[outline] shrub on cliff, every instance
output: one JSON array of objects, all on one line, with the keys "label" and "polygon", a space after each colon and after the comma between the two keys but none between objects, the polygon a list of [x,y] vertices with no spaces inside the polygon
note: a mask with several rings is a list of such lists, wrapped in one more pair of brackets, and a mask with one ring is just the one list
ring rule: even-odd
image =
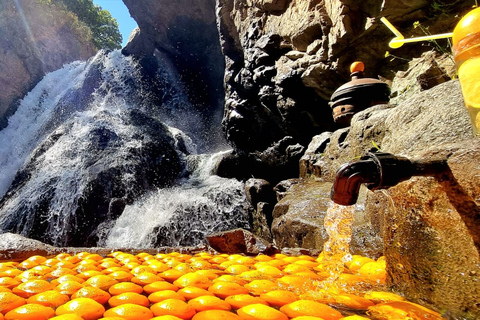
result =
[{"label": "shrub on cliff", "polygon": [[[46,5],[53,5],[57,6],[63,10],[73,13],[78,19],[78,25],[74,26],[75,29],[82,30],[82,24],[90,31],[94,45],[99,49],[121,49],[122,37],[120,33],[116,19],[112,17],[109,12],[94,4],[92,0],[40,0],[40,2]],[[86,33],[83,29],[82,33]]]}]

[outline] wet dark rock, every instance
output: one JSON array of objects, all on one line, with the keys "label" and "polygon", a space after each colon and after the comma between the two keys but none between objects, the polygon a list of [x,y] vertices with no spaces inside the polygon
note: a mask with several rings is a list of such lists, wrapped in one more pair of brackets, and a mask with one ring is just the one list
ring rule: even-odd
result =
[{"label": "wet dark rock", "polygon": [[[123,211],[124,206],[154,187],[164,187],[173,183],[181,171],[181,165],[175,149],[173,139],[164,125],[137,110],[133,109],[120,115],[104,114],[98,116],[98,122],[90,124],[90,129],[84,131],[84,136],[77,141],[82,143],[82,150],[69,149],[64,145],[79,133],[76,130],[78,124],[75,119],[68,121],[52,134],[38,147],[25,167],[19,171],[7,193],[0,203],[1,220],[0,225],[3,232],[13,232],[59,246],[94,246],[97,240],[96,229],[101,223],[118,215]],[[51,154],[65,149],[62,155],[64,162],[72,164],[69,169],[76,178],[69,179],[64,170],[56,170],[56,159],[51,159]],[[128,135],[108,129],[104,124],[113,119],[122,122],[131,129]],[[58,199],[60,194],[71,195],[70,199]],[[45,181],[39,185],[31,184],[37,180]],[[136,147],[128,147],[133,141]],[[45,174],[45,169],[50,170],[49,174]],[[34,194],[40,196],[33,198]],[[31,194],[34,187],[35,193]]]},{"label": "wet dark rock", "polygon": [[[274,188],[282,193],[275,207],[273,213],[272,233],[275,244],[281,248],[293,248],[297,247],[321,250],[328,239],[328,235],[323,225],[325,216],[329,207],[331,183],[318,181],[311,179],[295,179],[291,181],[284,181]],[[356,206],[355,217],[352,228],[353,234],[350,249],[351,253],[377,258],[383,254],[383,240],[376,231],[369,216],[365,215],[363,208],[365,201],[365,190],[362,190],[359,201]]]},{"label": "wet dark rock", "polygon": [[168,57],[179,75],[177,81],[183,85],[189,100],[200,117],[197,124],[204,129],[202,140],[211,142],[202,146],[219,144],[226,145],[224,137],[217,129],[222,120],[224,99],[223,82],[225,60],[221,51],[215,15],[215,0],[185,0],[177,1],[173,4],[168,0],[148,0],[140,2],[133,0],[124,0],[130,13],[137,23],[139,28],[131,38],[129,42],[123,50],[124,54],[140,57],[158,52]]},{"label": "wet dark rock", "polygon": [[255,236],[249,231],[242,229],[236,229],[227,231],[207,236],[207,241],[209,246],[218,252],[230,254],[241,253],[248,255],[257,255],[261,253],[269,255],[280,252],[281,251],[267,241]]},{"label": "wet dark rock", "polygon": [[252,177],[266,180],[273,184],[275,184],[282,180],[294,177],[298,177],[299,172],[298,163],[304,151],[304,147],[298,143],[291,137],[287,136],[262,152],[240,153],[234,151],[223,158],[219,164],[217,174],[223,177],[234,178],[241,180],[247,180]]}]

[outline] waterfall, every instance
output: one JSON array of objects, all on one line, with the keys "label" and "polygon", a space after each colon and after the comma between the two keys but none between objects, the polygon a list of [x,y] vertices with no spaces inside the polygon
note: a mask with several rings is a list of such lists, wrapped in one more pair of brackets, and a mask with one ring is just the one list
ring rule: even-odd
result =
[{"label": "waterfall", "polygon": [[242,183],[234,179],[226,179],[211,174],[213,167],[217,162],[217,158],[222,156],[222,152],[202,158],[191,177],[175,187],[160,189],[151,193],[125,209],[122,215],[115,222],[113,227],[109,228],[102,246],[114,248],[128,247],[133,248],[150,248],[158,246],[170,246],[174,247],[200,244],[208,234],[235,228],[248,228],[248,218],[246,214],[244,188]]},{"label": "waterfall", "polygon": [[[220,154],[196,156],[196,146],[202,143],[204,126],[201,119],[189,102],[178,76],[166,57],[158,53],[147,62],[122,55],[120,51],[100,52],[88,62],[75,62],[47,75],[21,102],[17,111],[9,120],[9,125],[0,132],[0,232],[14,232],[58,246],[85,246],[102,245],[122,247],[146,247],[170,245],[193,245],[202,242],[208,233],[239,227],[248,227],[243,186],[239,181],[221,178],[210,173]],[[197,161],[193,173],[187,166]],[[146,66],[156,65],[156,70],[145,70]]]}]

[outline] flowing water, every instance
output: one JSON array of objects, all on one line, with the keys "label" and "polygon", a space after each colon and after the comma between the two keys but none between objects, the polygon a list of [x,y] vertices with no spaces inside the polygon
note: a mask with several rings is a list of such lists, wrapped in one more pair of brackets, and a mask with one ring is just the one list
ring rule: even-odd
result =
[{"label": "flowing water", "polygon": [[[171,188],[152,190],[145,196],[127,206],[125,212],[116,222],[113,218],[100,223],[98,230],[100,244],[124,247],[175,245],[195,245],[204,240],[205,234],[247,225],[244,190],[240,182],[211,175],[212,169],[221,154],[200,156],[196,154],[198,145],[215,142],[206,140],[202,132],[206,131],[201,117],[190,104],[178,76],[166,57],[158,58],[159,67],[154,85],[155,94],[151,93],[152,84],[145,80],[137,61],[122,55],[120,51],[102,52],[87,62],[75,62],[47,75],[21,102],[16,113],[10,118],[8,126],[0,132],[0,228],[21,221],[24,225],[17,231],[27,236],[29,231],[39,225],[48,224],[49,243],[60,246],[68,245],[71,230],[80,227],[76,214],[93,170],[103,164],[129,160],[129,156],[145,142],[145,136],[135,128],[136,123],[131,118],[132,110],[136,110],[163,123],[168,129],[174,141],[181,163],[196,162],[190,159],[204,159],[196,164],[196,169],[186,178],[182,178]],[[31,177],[2,204],[2,199],[19,171],[33,161],[37,166],[33,171],[26,171]],[[101,158],[93,161],[91,148],[92,132],[99,132],[100,146],[113,146],[114,158]],[[128,171],[121,173],[121,182],[134,190],[132,175]],[[42,204],[48,198],[48,213]]]},{"label": "flowing water", "polygon": [[159,189],[132,205],[127,207],[108,232],[105,240],[102,244],[106,247],[152,248],[160,245],[176,247],[200,244],[208,234],[235,228],[248,228],[243,187],[243,183],[234,179],[227,179],[212,175],[211,171],[216,163],[216,159],[223,154],[220,153],[205,157],[200,162],[197,169],[189,179],[183,181],[180,185],[170,188]]}]

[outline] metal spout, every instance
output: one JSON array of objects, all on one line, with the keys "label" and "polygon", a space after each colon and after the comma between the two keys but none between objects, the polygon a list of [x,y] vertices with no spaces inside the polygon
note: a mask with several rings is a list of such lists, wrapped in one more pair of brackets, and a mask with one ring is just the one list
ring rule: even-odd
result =
[{"label": "metal spout", "polygon": [[359,160],[359,161],[342,165],[337,171],[336,178],[331,191],[331,199],[336,203],[342,205],[351,205],[355,204],[358,198],[359,191],[361,184],[365,184],[370,190],[384,189],[393,186],[414,176],[430,176],[445,171],[447,164],[445,160],[427,161],[412,161],[404,157],[397,156],[387,153],[368,153]]}]

